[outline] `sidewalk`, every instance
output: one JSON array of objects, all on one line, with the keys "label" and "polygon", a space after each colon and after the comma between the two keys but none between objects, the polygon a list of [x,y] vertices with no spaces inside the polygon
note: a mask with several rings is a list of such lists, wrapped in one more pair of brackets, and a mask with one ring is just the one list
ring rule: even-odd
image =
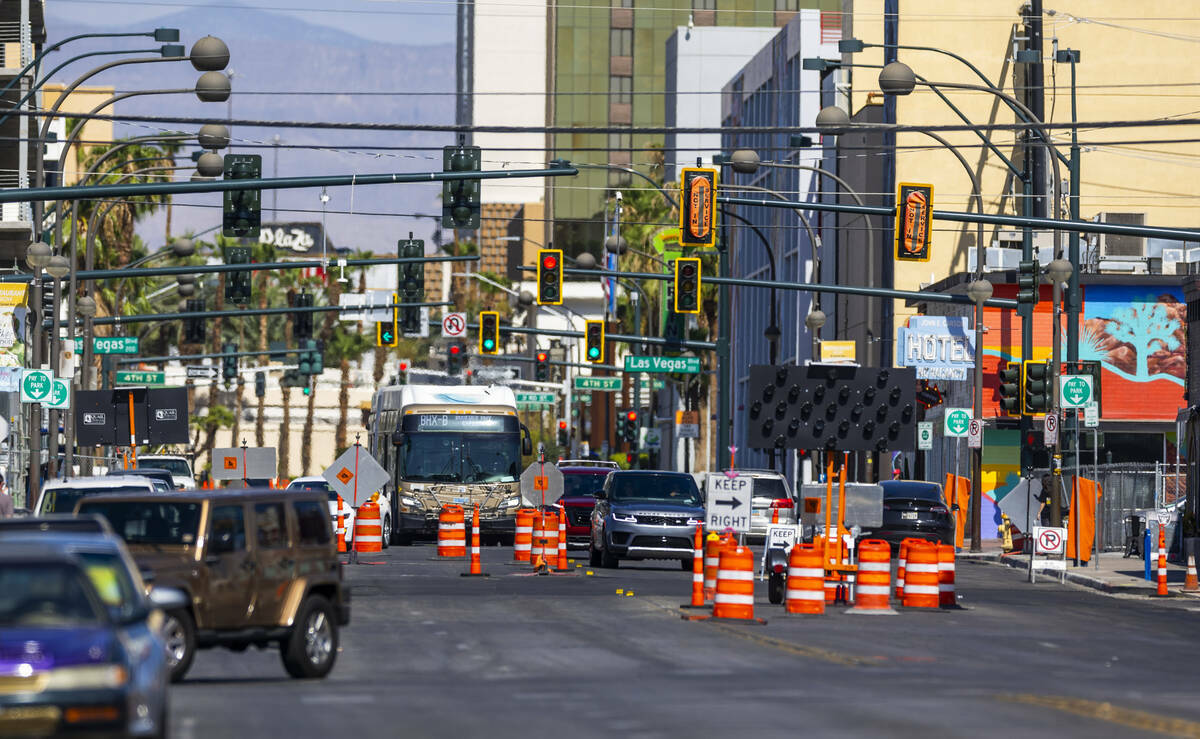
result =
[{"label": "sidewalk", "polygon": [[[1067,560],[1066,581],[1075,584],[1112,594],[1146,597],[1156,594],[1157,585],[1154,580],[1144,580],[1144,562],[1139,558],[1124,558],[1121,552],[1106,552],[1099,555],[1098,562],[1094,560],[1086,565],[1074,566],[1071,560]],[[984,540],[983,544],[984,552],[975,553],[961,550],[957,555],[959,560],[997,563],[1024,570],[1029,568],[1029,556],[1024,554],[1003,554],[999,540]],[[1186,575],[1186,567],[1167,563],[1168,588],[1172,596],[1200,598],[1200,593],[1182,593]],[[1038,580],[1058,580],[1058,573],[1054,571],[1038,570]],[[1156,572],[1156,565],[1150,570],[1153,578]]]}]

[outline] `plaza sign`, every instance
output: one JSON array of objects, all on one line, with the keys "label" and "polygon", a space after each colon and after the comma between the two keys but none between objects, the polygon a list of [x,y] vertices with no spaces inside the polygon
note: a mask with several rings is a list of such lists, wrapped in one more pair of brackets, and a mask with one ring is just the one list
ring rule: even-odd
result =
[{"label": "plaza sign", "polygon": [[970,329],[968,317],[930,316],[913,316],[908,320],[908,325],[899,329],[898,338],[900,349],[899,366],[916,368],[917,379],[944,380],[966,380],[970,369],[974,367],[974,333]]}]

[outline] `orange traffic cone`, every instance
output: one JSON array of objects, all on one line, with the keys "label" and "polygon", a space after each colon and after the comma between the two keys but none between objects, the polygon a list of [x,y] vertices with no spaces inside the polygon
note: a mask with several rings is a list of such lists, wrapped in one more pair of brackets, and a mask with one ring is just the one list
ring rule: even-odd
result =
[{"label": "orange traffic cone", "polygon": [[340,495],[337,496],[336,523],[337,553],[344,553],[347,551],[346,540],[346,530],[344,512],[344,501]]},{"label": "orange traffic cone", "polygon": [[488,576],[482,572],[481,564],[479,507],[476,503],[473,509],[471,537],[469,572],[460,574],[463,576],[484,577]]},{"label": "orange traffic cone", "polygon": [[694,533],[692,594],[690,606],[694,608],[703,607],[705,603],[704,586],[704,568],[703,525],[698,524]]},{"label": "orange traffic cone", "polygon": [[1196,562],[1194,553],[1189,553],[1187,557],[1187,570],[1183,592],[1195,592],[1200,591],[1200,580],[1198,580]]}]

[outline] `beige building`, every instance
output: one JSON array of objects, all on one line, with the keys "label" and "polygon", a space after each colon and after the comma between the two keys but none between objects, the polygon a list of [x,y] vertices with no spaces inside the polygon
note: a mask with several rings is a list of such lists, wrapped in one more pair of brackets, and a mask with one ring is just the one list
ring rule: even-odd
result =
[{"label": "beige building", "polygon": [[[1071,64],[1055,62],[1055,50],[1079,50],[1075,94],[1079,122],[1131,121],[1190,117],[1200,99],[1194,72],[1200,64],[1200,0],[1183,0],[1168,4],[1094,0],[1071,8],[1077,15],[1047,10],[1043,19],[1044,121],[1069,124],[1072,112]],[[1196,227],[1194,210],[1200,199],[1200,180],[1194,175],[1200,144],[1183,127],[1132,127],[1082,128],[1080,211],[1083,219],[1118,217],[1160,226]],[[964,57],[1007,93],[1023,100],[1025,65],[1013,59],[1024,33],[1020,1],[964,3],[953,0],[899,0],[899,58],[928,81],[983,84],[966,65],[941,53],[903,49],[904,45],[937,47]],[[903,132],[896,135],[896,181],[933,183],[935,209],[967,211],[973,187],[962,164],[947,150],[922,133]],[[914,290],[974,265],[975,225],[934,221],[931,262],[895,264],[895,287]],[[939,132],[962,154],[978,177],[986,213],[1020,214],[1020,183],[972,131]],[[902,125],[958,125],[963,122],[929,88],[919,84],[912,94],[898,99],[896,121]],[[1013,113],[988,92],[943,89],[944,94],[975,124],[1012,124],[1018,122]],[[853,1],[853,22],[844,22],[844,37],[882,45],[884,0]],[[839,73],[848,86],[848,111],[853,115],[879,100],[878,69],[848,67]],[[1085,264],[1112,254],[1131,261],[1140,248],[1143,258],[1159,255],[1170,261],[1160,250],[1182,245],[1139,240],[1111,243],[1092,238],[1092,248],[1083,248]],[[983,132],[1018,167],[1021,161],[1015,130]],[[882,48],[869,48],[859,53],[842,55],[843,62],[882,65]],[[1003,228],[986,227],[984,244],[997,248],[1010,237]],[[1065,157],[1070,155],[1070,130],[1053,130],[1052,138]],[[895,325],[900,327],[916,308],[895,302]],[[1066,201],[1061,197],[1051,215],[1067,217]],[[1067,167],[1060,165],[1060,176],[1067,180]],[[1048,234],[1036,244],[1051,245]]]},{"label": "beige building", "polygon": [[[58,161],[62,155],[63,145],[68,137],[66,122],[70,113],[89,113],[107,99],[113,97],[115,90],[110,86],[82,86],[77,88],[68,96],[59,110],[63,114],[52,121],[50,129],[56,136],[58,142],[48,145],[46,156],[47,161]],[[78,168],[78,152],[94,145],[107,145],[113,141],[113,124],[111,120],[91,119],[82,122],[83,129],[71,151],[67,153],[62,167],[63,177],[62,185],[71,185],[76,183],[81,173]],[[64,86],[58,82],[42,87],[42,106],[47,109],[53,108],[62,93]],[[110,105],[98,110],[99,115],[113,115],[115,109]]]}]

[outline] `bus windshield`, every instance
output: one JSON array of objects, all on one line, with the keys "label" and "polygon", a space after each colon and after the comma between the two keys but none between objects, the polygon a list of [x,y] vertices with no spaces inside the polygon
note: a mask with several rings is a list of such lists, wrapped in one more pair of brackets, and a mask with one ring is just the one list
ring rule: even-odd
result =
[{"label": "bus windshield", "polygon": [[495,433],[433,432],[416,432],[405,433],[405,439],[400,449],[401,463],[400,477],[406,481],[476,483],[513,482],[519,478],[521,457],[519,433],[503,432]]}]

